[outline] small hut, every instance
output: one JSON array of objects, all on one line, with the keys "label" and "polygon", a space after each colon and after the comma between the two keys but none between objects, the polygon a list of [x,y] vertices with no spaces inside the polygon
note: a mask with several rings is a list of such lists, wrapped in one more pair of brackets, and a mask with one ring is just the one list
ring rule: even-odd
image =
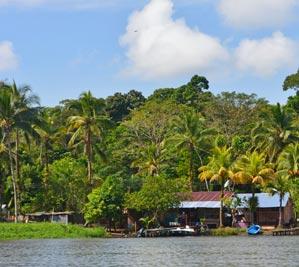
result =
[{"label": "small hut", "polygon": [[[256,193],[255,196],[257,199],[258,206],[255,212],[255,223],[264,226],[278,226],[279,216],[280,199],[278,194],[273,195],[266,193]],[[282,217],[283,223],[286,227],[294,222],[295,216],[293,210],[293,204],[291,200],[290,196],[287,192],[282,200]],[[241,201],[241,203],[238,209],[243,209],[246,221],[251,222],[251,212],[249,209],[247,204],[249,199],[252,197],[252,193],[247,193],[243,194],[235,194]]]},{"label": "small hut", "polygon": [[61,224],[76,223],[81,223],[84,221],[79,218],[79,217],[83,217],[75,214],[74,212],[70,211],[66,211],[64,212],[35,212],[37,213],[26,214],[27,220],[27,221],[42,222],[63,223]]}]

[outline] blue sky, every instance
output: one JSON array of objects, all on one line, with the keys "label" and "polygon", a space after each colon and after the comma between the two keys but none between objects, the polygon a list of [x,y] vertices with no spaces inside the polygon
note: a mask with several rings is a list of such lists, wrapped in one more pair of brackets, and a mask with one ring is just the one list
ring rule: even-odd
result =
[{"label": "blue sky", "polygon": [[266,98],[271,102],[285,102],[290,92],[283,92],[281,86],[285,76],[296,71],[299,66],[299,21],[296,15],[299,11],[299,0],[138,0],[55,0],[0,0],[0,79],[15,80],[19,84],[29,84],[40,97],[43,105],[56,105],[64,98],[76,98],[83,90],[91,90],[96,97],[105,97],[118,91],[125,92],[135,88],[148,96],[156,88],[177,86],[185,83],[194,74],[204,75],[209,79],[212,92],[216,93],[226,90],[253,93]]}]

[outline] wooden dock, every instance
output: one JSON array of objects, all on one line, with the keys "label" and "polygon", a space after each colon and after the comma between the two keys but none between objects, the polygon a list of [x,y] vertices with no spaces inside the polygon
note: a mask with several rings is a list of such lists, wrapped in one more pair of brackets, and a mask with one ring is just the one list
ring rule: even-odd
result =
[{"label": "wooden dock", "polygon": [[299,227],[296,228],[286,229],[273,230],[272,233],[273,236],[284,236],[295,235],[299,235]]}]

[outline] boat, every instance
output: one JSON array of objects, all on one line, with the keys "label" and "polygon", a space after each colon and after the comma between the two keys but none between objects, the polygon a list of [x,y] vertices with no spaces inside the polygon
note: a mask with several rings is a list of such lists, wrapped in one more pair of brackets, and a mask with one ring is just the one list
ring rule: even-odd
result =
[{"label": "boat", "polygon": [[193,236],[197,234],[197,232],[192,228],[188,226],[184,227],[168,228],[165,228],[163,227],[151,229],[141,229],[137,232],[136,237],[151,237],[178,236]]},{"label": "boat", "polygon": [[195,235],[195,231],[192,227],[191,229],[188,225],[184,228],[182,228],[178,227],[173,229],[170,229],[170,235],[175,236],[190,236]]},{"label": "boat", "polygon": [[250,225],[252,226],[248,227],[247,231],[248,235],[257,235],[262,233],[262,230],[260,226],[258,225],[253,224],[254,225]]}]

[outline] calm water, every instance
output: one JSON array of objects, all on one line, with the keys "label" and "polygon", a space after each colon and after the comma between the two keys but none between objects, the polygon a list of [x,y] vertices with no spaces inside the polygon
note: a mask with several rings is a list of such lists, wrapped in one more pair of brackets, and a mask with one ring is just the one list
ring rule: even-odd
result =
[{"label": "calm water", "polygon": [[227,237],[223,238],[209,237],[162,238],[154,239],[106,239],[72,240],[42,240],[10,241],[0,242],[0,266],[111,266],[182,266],[186,267],[191,266],[227,266],[231,267],[236,266],[272,266],[299,266],[299,237],[247,237]]}]

